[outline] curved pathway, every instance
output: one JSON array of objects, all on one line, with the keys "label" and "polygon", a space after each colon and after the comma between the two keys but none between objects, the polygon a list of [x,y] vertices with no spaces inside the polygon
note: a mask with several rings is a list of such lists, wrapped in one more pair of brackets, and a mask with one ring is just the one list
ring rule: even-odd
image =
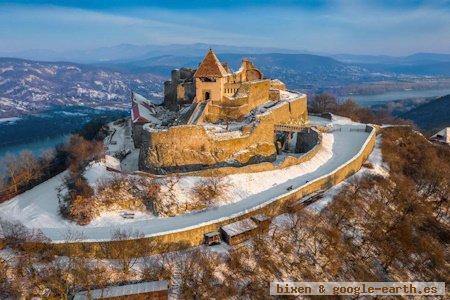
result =
[{"label": "curved pathway", "polygon": [[[156,236],[174,232],[187,230],[241,215],[265,205],[276,200],[276,198],[287,193],[287,188],[292,186],[294,191],[298,188],[313,180],[330,173],[351,160],[362,148],[368,138],[370,133],[363,131],[366,125],[341,125],[341,131],[334,131],[333,157],[314,171],[292,179],[257,194],[252,195],[238,202],[233,203],[201,211],[168,218],[159,218],[125,223],[120,225],[120,230],[132,230],[141,232],[147,237]],[[84,229],[82,233],[82,241],[103,241],[111,239],[111,235],[116,228],[110,226],[108,227],[89,227]],[[67,231],[57,228],[41,228],[45,235],[50,238],[54,242],[64,242],[67,235]]]}]

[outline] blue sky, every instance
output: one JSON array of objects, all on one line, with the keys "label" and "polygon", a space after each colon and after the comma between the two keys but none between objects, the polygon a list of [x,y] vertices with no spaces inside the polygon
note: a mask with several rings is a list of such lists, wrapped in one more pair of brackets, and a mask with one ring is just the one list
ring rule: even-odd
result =
[{"label": "blue sky", "polygon": [[259,0],[245,1],[217,0],[201,1],[194,0],[174,1],[169,0],[145,1],[130,0],[90,1],[37,1],[0,1],[0,52],[11,52],[28,49],[49,49],[57,51],[65,51],[75,49],[90,49],[124,43],[139,44],[203,43],[286,48],[322,53],[342,53],[402,55],[417,52],[437,52],[450,53],[450,1],[414,1],[383,0],[379,1],[357,1],[353,0],[339,1],[269,1]]}]

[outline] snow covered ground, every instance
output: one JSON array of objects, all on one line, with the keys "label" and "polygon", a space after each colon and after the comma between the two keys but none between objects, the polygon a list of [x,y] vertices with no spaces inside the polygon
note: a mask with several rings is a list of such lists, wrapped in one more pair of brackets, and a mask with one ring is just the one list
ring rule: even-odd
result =
[{"label": "snow covered ground", "polygon": [[[292,186],[293,190],[304,185],[308,182],[332,172],[350,160],[361,150],[369,135],[364,129],[366,125],[358,124],[348,125],[347,121],[338,120],[344,125],[332,125],[341,128],[323,136],[323,148],[311,161],[284,169],[250,174],[239,174],[229,175],[224,178],[231,186],[220,200],[220,205],[201,211],[193,212],[173,217],[158,218],[146,213],[136,213],[135,219],[124,220],[118,212],[110,212],[94,220],[91,224],[84,226],[77,225],[61,218],[58,213],[58,205],[57,190],[62,185],[63,173],[5,203],[0,204],[0,217],[6,220],[17,221],[21,222],[28,227],[41,229],[47,237],[51,238],[55,242],[64,242],[68,230],[81,233],[84,241],[109,240],[113,232],[119,227],[123,229],[138,230],[147,236],[158,235],[169,232],[181,231],[235,216],[250,211],[274,201],[280,196],[288,193],[287,188]],[[86,171],[86,177],[92,185],[114,175],[107,171],[104,163],[94,163]],[[201,178],[189,176],[181,178],[176,187],[177,198],[181,202],[190,197],[190,190]],[[117,140],[114,146],[117,150],[130,146],[130,142],[127,138],[127,124],[116,130],[116,135],[112,140]],[[331,121],[327,121],[319,120],[329,125]]]},{"label": "snow covered ground", "polygon": [[388,166],[383,162],[381,150],[381,137],[377,137],[376,145],[370,156],[368,157],[367,162],[371,164],[371,168],[363,166],[359,171],[345,180],[338,184],[325,191],[319,200],[306,207],[309,209],[316,212],[320,212],[329,205],[336,195],[346,186],[352,181],[367,175],[377,175],[385,177],[389,176]]},{"label": "snow covered ground", "polygon": [[114,134],[107,137],[104,141],[105,146],[107,147],[106,154],[109,155],[113,155],[119,152],[124,151],[131,151],[121,162],[121,167],[122,171],[127,173],[131,173],[138,170],[138,165],[139,149],[135,149],[131,135],[131,120],[127,120],[129,121],[114,124],[115,122],[109,124],[112,131],[113,129]]},{"label": "snow covered ground", "polygon": [[130,120],[122,122],[114,122],[109,124],[110,129],[113,130],[114,133],[106,138],[104,142],[105,146],[107,147],[106,154],[113,155],[118,152],[124,150],[130,149],[130,150],[134,149],[133,143],[131,135],[131,129]]},{"label": "snow covered ground", "polygon": [[[323,134],[322,149],[310,160],[301,164],[282,169],[255,173],[250,173],[234,174],[223,177],[223,182],[229,186],[224,193],[215,200],[217,206],[219,207],[223,205],[238,202],[244,200],[250,196],[262,193],[288,181],[293,178],[313,172],[332,158],[333,154],[334,134]],[[194,176],[186,176],[181,178],[179,182],[174,186],[174,190],[177,196],[177,202],[181,205],[192,200],[194,196],[189,193],[196,185],[200,183],[203,178]]]},{"label": "snow covered ground", "polygon": [[0,123],[9,123],[11,124],[21,119],[18,117],[10,117],[8,118],[0,118]]},{"label": "snow covered ground", "polygon": [[309,123],[312,125],[333,126],[340,125],[362,125],[361,123],[355,122],[348,118],[331,114],[332,118],[332,120],[330,120],[316,116],[312,115],[309,116]]}]

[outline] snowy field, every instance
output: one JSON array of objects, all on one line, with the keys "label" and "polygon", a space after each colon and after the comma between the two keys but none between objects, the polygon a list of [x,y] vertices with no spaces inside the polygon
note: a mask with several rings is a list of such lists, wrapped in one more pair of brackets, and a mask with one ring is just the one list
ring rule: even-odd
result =
[{"label": "snowy field", "polygon": [[[42,230],[44,234],[55,242],[63,242],[67,235],[68,231],[80,233],[85,241],[108,240],[117,228],[133,230],[137,230],[148,236],[158,235],[170,232],[181,231],[242,214],[268,204],[280,196],[288,193],[287,188],[292,186],[294,190],[313,180],[332,172],[350,160],[361,150],[369,135],[364,129],[365,125],[354,123],[344,118],[338,118],[332,122],[314,117],[311,122],[320,122],[324,125],[335,126],[334,131],[323,136],[323,147],[312,160],[302,164],[279,170],[248,174],[236,174],[227,176],[223,179],[230,184],[230,188],[220,199],[218,206],[201,211],[193,212],[173,217],[161,218],[156,217],[149,213],[136,212],[135,219],[124,219],[120,216],[120,212],[111,212],[104,214],[86,226],[79,226],[60,217],[58,213],[58,203],[57,192],[62,183],[65,172],[36,187],[0,205],[0,217],[5,220],[18,221],[30,228],[37,228]],[[91,165],[87,170],[85,176],[94,187],[98,182],[112,177],[114,173],[108,172],[104,163],[99,162]],[[181,178],[176,187],[177,200],[181,203],[190,197],[190,190],[201,178],[190,176]],[[128,137],[128,126],[121,126],[113,137],[115,149],[108,149],[108,151],[117,151],[132,146]],[[135,160],[136,149],[125,160],[122,164],[122,169],[125,163],[130,170],[134,168],[132,161]]]}]

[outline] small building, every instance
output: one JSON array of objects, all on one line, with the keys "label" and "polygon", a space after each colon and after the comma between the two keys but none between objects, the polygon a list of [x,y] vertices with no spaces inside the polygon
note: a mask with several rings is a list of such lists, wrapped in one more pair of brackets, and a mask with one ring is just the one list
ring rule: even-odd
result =
[{"label": "small building", "polygon": [[448,144],[450,145],[450,127],[446,127],[435,134],[429,138],[433,141],[439,142],[443,143]]},{"label": "small building", "polygon": [[114,286],[110,286],[103,289],[97,289],[93,290],[89,293],[86,291],[82,291],[76,294],[73,298],[73,300],[97,299],[144,299],[159,300],[168,299],[169,282],[164,280],[160,281],[143,282],[127,284],[127,285]]},{"label": "small building", "polygon": [[209,246],[213,245],[220,244],[221,241],[220,234],[218,231],[212,231],[214,232],[209,232],[204,235],[204,243]]},{"label": "small building", "polygon": [[243,242],[248,239],[257,232],[258,226],[254,221],[248,218],[221,227],[220,232],[221,230],[222,238],[228,245],[235,245]]},{"label": "small building", "polygon": [[139,148],[141,144],[142,140],[141,138],[142,134],[142,128],[144,124],[151,123],[156,124],[160,124],[163,122],[155,117],[156,109],[157,104],[134,92],[133,92],[131,96],[132,104],[131,114],[132,130],[133,139],[135,148]]},{"label": "small building", "polygon": [[252,216],[251,219],[258,225],[258,229],[263,233],[267,232],[271,223],[271,218],[267,216],[264,214],[257,214],[259,215]]}]

